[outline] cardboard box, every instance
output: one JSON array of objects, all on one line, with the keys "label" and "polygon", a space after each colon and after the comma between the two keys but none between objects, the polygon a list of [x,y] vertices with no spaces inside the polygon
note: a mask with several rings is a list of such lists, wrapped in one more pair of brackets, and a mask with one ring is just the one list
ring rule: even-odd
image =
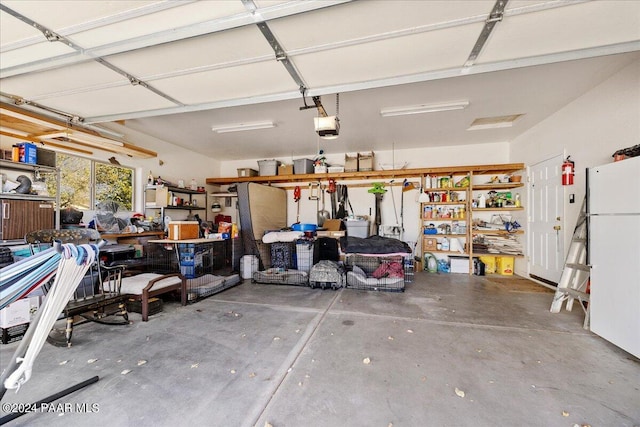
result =
[{"label": "cardboard box", "polygon": [[258,171],[250,168],[239,168],[237,169],[238,177],[243,177],[258,176]]},{"label": "cardboard box", "polygon": [[8,344],[17,341],[21,340],[24,335],[28,329],[29,323],[25,323],[17,325],[11,327],[5,328],[4,327],[0,328],[0,342],[3,344]]},{"label": "cardboard box", "polygon": [[36,145],[32,143],[28,143],[24,142],[26,143],[21,143],[17,144],[19,151],[19,162],[24,163],[33,164],[37,164],[37,154]]},{"label": "cardboard box", "polygon": [[343,220],[339,219],[328,219],[324,222],[323,226],[326,230],[331,231],[339,231],[344,230],[347,228],[346,227]]},{"label": "cardboard box", "polygon": [[345,160],[344,171],[347,172],[353,172],[358,171],[358,154],[351,156],[347,154],[345,154]]},{"label": "cardboard box", "polygon": [[0,327],[7,328],[22,324],[29,323],[39,308],[40,302],[40,297],[34,296],[36,297],[29,297],[23,298],[12,303],[0,310]]},{"label": "cardboard box", "polygon": [[435,237],[429,237],[425,236],[423,240],[423,249],[427,251],[435,251],[437,248],[437,238]]},{"label": "cardboard box", "polygon": [[169,234],[168,239],[171,240],[180,240],[197,239],[199,236],[199,223],[196,221],[171,221],[168,225]]},{"label": "cardboard box", "polygon": [[373,151],[369,153],[358,153],[358,171],[374,171],[374,162],[375,156]]},{"label": "cardboard box", "polygon": [[505,256],[496,257],[496,272],[501,275],[513,275],[514,269],[514,257]]},{"label": "cardboard box", "polygon": [[283,165],[285,164],[278,166],[278,175],[292,175],[294,172],[294,165]]}]

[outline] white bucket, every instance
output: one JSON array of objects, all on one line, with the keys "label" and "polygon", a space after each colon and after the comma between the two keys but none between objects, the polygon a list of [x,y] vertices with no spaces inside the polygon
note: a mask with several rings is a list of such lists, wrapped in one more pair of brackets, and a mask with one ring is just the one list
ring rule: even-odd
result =
[{"label": "white bucket", "polygon": [[252,279],[254,272],[258,271],[259,264],[258,259],[256,255],[245,255],[241,257],[241,268],[240,270],[242,279]]}]

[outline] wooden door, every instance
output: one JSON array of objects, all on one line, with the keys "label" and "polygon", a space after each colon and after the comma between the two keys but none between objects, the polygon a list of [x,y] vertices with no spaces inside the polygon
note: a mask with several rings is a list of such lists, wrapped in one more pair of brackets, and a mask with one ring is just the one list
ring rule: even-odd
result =
[{"label": "wooden door", "polygon": [[5,199],[2,200],[2,240],[12,240],[24,238],[25,234],[31,231],[54,228],[55,212],[54,203],[49,201]]},{"label": "wooden door", "polygon": [[561,185],[561,173],[562,155],[552,158],[531,166],[531,188],[529,205],[530,219],[529,229],[530,233],[530,276],[551,283],[557,284],[561,276],[564,264],[564,231],[561,227],[564,208],[563,189]]}]

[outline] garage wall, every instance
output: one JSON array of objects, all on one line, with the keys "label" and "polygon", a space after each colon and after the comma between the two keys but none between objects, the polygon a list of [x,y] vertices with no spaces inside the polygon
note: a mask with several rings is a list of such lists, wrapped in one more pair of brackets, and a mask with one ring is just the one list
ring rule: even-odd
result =
[{"label": "garage wall", "polygon": [[[510,161],[531,165],[559,154],[568,155],[576,162],[575,185],[565,188],[565,220],[563,226],[565,232],[565,248],[568,249],[571,237],[585,192],[585,172],[587,168],[610,162],[612,153],[621,148],[629,147],[640,143],[640,60],[637,60],[560,110],[516,139],[511,144],[511,152]],[[523,275],[528,275],[526,260],[517,260],[516,265],[516,273]],[[570,193],[576,194],[576,203],[568,204],[568,197]],[[620,188],[611,191],[624,191],[624,186],[622,182]]]},{"label": "garage wall", "polygon": [[[380,164],[385,165],[395,164],[399,167],[406,163],[408,168],[460,166],[482,164],[505,163],[509,162],[509,145],[506,141],[489,144],[427,148],[423,149],[399,150],[375,152],[376,169],[381,169]],[[390,190],[384,195],[381,207],[382,223],[392,225],[403,223],[405,231],[403,240],[413,242],[417,239],[419,228],[419,206],[417,202],[418,190],[404,192],[404,209],[402,209],[402,196],[401,187],[393,187],[393,195]],[[370,186],[356,187],[361,181],[343,181],[348,185],[353,185],[349,189],[349,198],[356,216],[367,216],[371,213],[375,214],[375,197],[367,191]],[[302,187],[302,197],[300,207],[300,221],[304,223],[317,223],[317,206],[315,201],[308,200],[309,190],[305,183]],[[237,168],[249,168],[258,169],[257,159],[232,162],[224,162],[221,166],[221,176],[237,176]],[[288,222],[293,223],[296,218],[296,205],[293,200],[292,191],[288,191]],[[327,156],[328,163],[336,165],[344,165],[344,154]],[[315,158],[315,152],[299,158]],[[326,209],[330,211],[330,200],[326,196]],[[292,159],[277,159],[290,165]],[[339,140],[329,142],[333,144],[340,144]],[[395,147],[402,146],[401,142],[396,142]],[[417,184],[419,180],[413,179]],[[385,183],[390,184],[388,179]],[[401,183],[402,179],[396,181]]]}]

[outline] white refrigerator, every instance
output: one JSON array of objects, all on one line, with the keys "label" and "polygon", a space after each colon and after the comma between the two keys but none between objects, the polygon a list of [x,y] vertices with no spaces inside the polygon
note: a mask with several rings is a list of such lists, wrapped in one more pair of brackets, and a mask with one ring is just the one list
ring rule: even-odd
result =
[{"label": "white refrigerator", "polygon": [[637,357],[640,357],[640,157],[632,158],[588,169],[589,262],[591,266],[590,302],[591,330],[598,335]]}]

